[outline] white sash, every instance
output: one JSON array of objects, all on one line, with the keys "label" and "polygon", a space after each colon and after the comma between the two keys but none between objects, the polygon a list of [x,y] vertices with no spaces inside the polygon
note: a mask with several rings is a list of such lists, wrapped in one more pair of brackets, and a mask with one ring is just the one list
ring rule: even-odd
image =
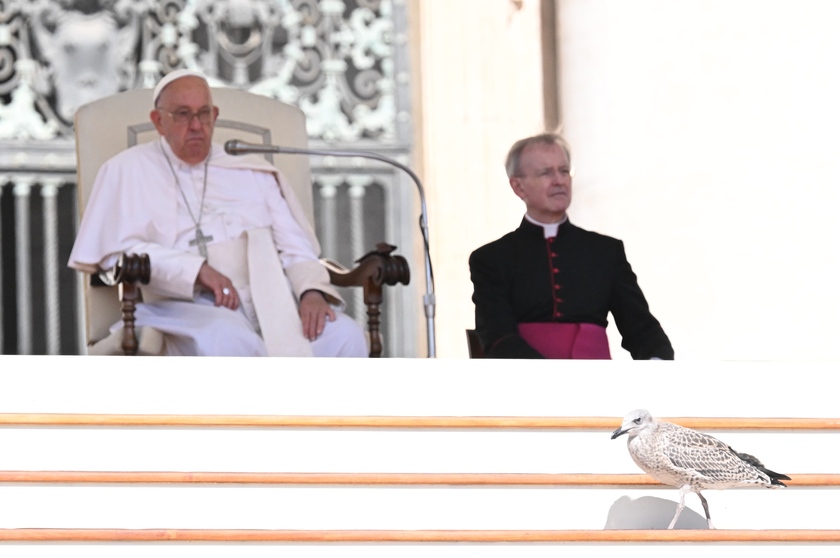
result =
[{"label": "white sash", "polygon": [[238,292],[244,312],[251,322],[259,327],[269,356],[297,357],[312,356],[311,344],[303,335],[303,329],[293,292],[281,265],[269,228],[265,227],[247,231],[236,240],[208,245],[208,264],[229,278]]}]

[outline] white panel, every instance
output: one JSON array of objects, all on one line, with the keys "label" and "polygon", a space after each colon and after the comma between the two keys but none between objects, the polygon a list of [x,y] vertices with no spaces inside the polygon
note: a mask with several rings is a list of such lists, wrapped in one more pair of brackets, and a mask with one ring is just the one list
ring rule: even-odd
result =
[{"label": "white panel", "polygon": [[840,371],[840,362],[660,362],[455,360],[437,359],[328,360],[225,358],[166,358],[125,359],[121,357],[65,358],[2,356],[0,360],[0,411],[13,412],[139,413],[319,415],[562,416],[613,416],[618,427],[621,417],[635,408],[647,407],[654,416],[769,417],[782,416],[837,417],[836,393],[824,385]]},{"label": "white panel", "polygon": [[[642,473],[628,455],[624,437],[612,442],[606,432],[513,431],[385,430],[219,429],[52,429],[0,428],[0,470],[229,471],[289,472],[476,473]],[[840,433],[726,433],[716,435],[738,450],[758,456],[771,469],[784,473],[840,473],[840,463],[836,458]]]},{"label": "white panel", "polygon": [[[657,489],[640,490],[575,488],[571,489],[521,488],[379,487],[155,486],[114,487],[110,486],[66,486],[0,486],[0,498],[6,504],[0,512],[0,525],[10,528],[50,527],[54,528],[209,529],[388,529],[401,530],[430,529],[513,529],[517,530],[604,529],[612,506],[621,498],[653,497],[661,500],[665,510],[650,528],[665,528],[673,516],[678,498],[677,490]],[[827,501],[837,497],[837,490],[741,489],[705,493],[714,523],[721,529],[840,529],[840,519],[835,514],[817,513]],[[695,528],[705,523],[699,498],[689,494],[683,514],[695,518]]]},{"label": "white panel", "polygon": [[[837,370],[834,363],[610,363],[568,362],[558,371],[555,364],[490,361],[405,360],[201,359],[0,357],[0,413],[25,412],[50,413],[480,416],[615,416],[617,427],[622,415],[643,403],[665,416],[743,416],[836,417],[836,395],[818,387]],[[671,519],[679,496],[670,487],[582,487],[171,485],[4,484],[0,485],[0,528],[391,529],[504,529],[541,530],[664,527]],[[0,470],[231,471],[270,472],[639,473],[627,454],[624,440],[609,440],[609,431],[414,429],[35,427],[0,427]],[[575,556],[593,556],[605,546],[578,544],[303,544],[0,544],[2,556],[76,555],[173,556],[369,556],[555,556],[571,545]],[[722,529],[840,529],[838,516],[828,512],[838,490],[794,486],[781,490],[749,489],[705,492],[715,524]],[[741,451],[754,454],[782,473],[837,473],[838,432],[723,432],[713,434]],[[680,556],[699,556],[710,545],[607,545],[628,556],[672,556],[678,546]],[[699,498],[689,494],[681,521],[702,529],[704,523]],[[809,556],[836,555],[837,545],[784,547]],[[729,555],[744,550],[740,545],[713,545],[714,551]]]}]

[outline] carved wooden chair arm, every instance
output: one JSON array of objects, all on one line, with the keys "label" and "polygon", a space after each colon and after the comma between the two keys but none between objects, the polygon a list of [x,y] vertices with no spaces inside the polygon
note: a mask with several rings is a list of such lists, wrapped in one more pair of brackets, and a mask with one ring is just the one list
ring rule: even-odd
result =
[{"label": "carved wooden chair arm", "polygon": [[[138,351],[138,342],[135,329],[135,315],[136,305],[140,297],[139,284],[149,284],[151,269],[149,254],[124,254],[123,253],[113,268],[101,272],[98,277],[101,283],[110,286],[118,286],[122,319],[124,324],[122,346],[125,355],[136,355]],[[91,281],[95,283],[95,277]]]},{"label": "carved wooden chair arm", "polygon": [[370,338],[370,357],[380,357],[383,349],[380,327],[380,307],[383,300],[382,285],[410,284],[410,272],[408,264],[404,257],[391,254],[397,247],[384,243],[378,243],[375,250],[364,255],[356,261],[356,267],[348,269],[331,260],[321,259],[323,263],[329,272],[331,283],[337,286],[348,287],[359,286],[363,287],[363,298],[367,308],[368,322],[368,330]]},{"label": "carved wooden chair arm", "polygon": [[[383,348],[380,326],[381,305],[383,300],[382,285],[410,284],[410,272],[408,264],[404,257],[391,254],[397,247],[384,243],[378,243],[375,250],[366,254],[356,261],[356,267],[348,269],[331,260],[322,260],[329,273],[332,284],[343,287],[362,287],[364,300],[367,310],[371,357],[381,357]],[[136,305],[140,298],[139,285],[149,283],[151,268],[150,259],[147,254],[122,254],[116,265],[111,269],[101,272],[98,277],[92,277],[92,282],[118,287],[123,323],[123,333],[122,348],[126,355],[136,355],[139,347],[135,329],[135,315]]]}]

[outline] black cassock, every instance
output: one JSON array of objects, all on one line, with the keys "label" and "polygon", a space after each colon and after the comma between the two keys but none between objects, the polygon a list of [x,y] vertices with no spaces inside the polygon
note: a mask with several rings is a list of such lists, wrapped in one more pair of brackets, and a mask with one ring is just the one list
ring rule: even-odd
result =
[{"label": "black cassock", "polygon": [[469,260],[472,281],[474,285],[475,325],[489,358],[543,358],[518,333],[518,323],[536,322],[590,323],[607,327],[607,313],[612,314],[622,338],[622,347],[629,351],[634,359],[673,359],[674,353],[669,340],[658,321],[650,312],[648,304],[626,257],[622,241],[577,227],[567,220],[559,226],[556,238],[546,239],[542,227],[524,219],[518,229],[474,251]]}]

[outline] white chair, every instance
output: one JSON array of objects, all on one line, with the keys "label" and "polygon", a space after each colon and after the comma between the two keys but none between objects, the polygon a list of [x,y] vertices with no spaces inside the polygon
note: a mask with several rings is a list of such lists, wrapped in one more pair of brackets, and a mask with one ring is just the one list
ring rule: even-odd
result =
[{"label": "white chair", "polygon": [[[89,354],[160,354],[163,336],[147,327],[135,335],[133,309],[140,296],[136,283],[147,281],[151,262],[142,255],[125,254],[115,270],[109,270],[106,284],[94,277],[83,282],[87,347]],[[98,169],[110,157],[132,145],[157,139],[159,135],[149,119],[152,102],[150,89],[139,89],[120,93],[79,107],[75,117],[79,214],[83,214]],[[214,140],[221,143],[236,138],[251,143],[307,148],[307,139],[304,113],[296,107],[268,97],[230,88],[212,88],[213,102],[220,107],[220,115],[215,127]],[[408,284],[409,272],[405,259],[391,254],[394,247],[383,243],[357,262],[358,266],[351,270],[341,268],[333,262],[324,261],[333,283],[338,286],[359,286],[363,288],[365,303],[368,309],[368,331],[371,356],[381,356],[382,348],[379,319],[383,285]],[[306,156],[273,154],[266,156],[289,180],[310,221],[314,223],[310,165]],[[121,333],[110,334],[109,328],[122,317],[125,325]]]}]

